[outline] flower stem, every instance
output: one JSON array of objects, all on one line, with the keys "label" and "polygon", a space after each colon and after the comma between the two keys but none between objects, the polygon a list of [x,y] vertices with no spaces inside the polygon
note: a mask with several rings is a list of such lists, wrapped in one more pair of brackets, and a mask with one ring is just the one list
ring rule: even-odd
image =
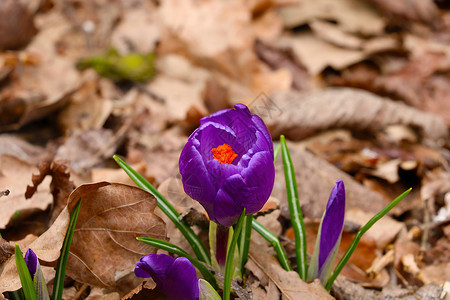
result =
[{"label": "flower stem", "polygon": [[305,280],[307,275],[307,262],[306,239],[305,228],[298,195],[297,186],[293,164],[286,143],[285,138],[282,134],[280,140],[285,176],[286,188],[288,199],[290,215],[295,237],[297,269],[297,271],[301,279]]},{"label": "flower stem", "polygon": [[341,271],[352,255],[358,244],[363,234],[369,230],[373,225],[385,215],[394,207],[405,197],[409,194],[412,189],[412,187],[404,192],[395,199],[390,203],[382,210],[373,217],[358,231],[351,244],[337,265],[332,275],[328,281],[324,284],[325,290],[330,291],[333,284],[335,280]]},{"label": "flower stem", "polygon": [[227,249],[229,233],[229,227],[226,227],[219,224],[217,224],[216,231],[216,252],[215,254],[218,265],[222,268],[225,266],[227,253]]},{"label": "flower stem", "polygon": [[180,231],[187,240],[191,246],[198,259],[208,264],[212,264],[208,253],[206,249],[191,228],[187,226],[179,220],[179,214],[171,204],[159,193],[157,189],[138,173],[128,165],[121,159],[115,155],[113,157],[116,162],[128,175],[139,187],[150,193],[156,197],[158,206],[169,218],[175,225]]},{"label": "flower stem", "polygon": [[233,272],[233,265],[235,249],[237,242],[243,226],[245,214],[245,208],[244,208],[238,220],[227,254],[225,269],[225,273],[223,293],[223,300],[230,300],[231,287],[231,283]]},{"label": "flower stem", "polygon": [[253,216],[254,215],[250,214],[246,216],[245,217],[244,223],[240,237],[239,244],[239,254],[241,265],[240,269],[242,276],[244,273],[244,269],[246,264],[248,260],[248,256],[250,244],[252,226]]},{"label": "flower stem", "polygon": [[147,244],[158,248],[178,255],[179,256],[186,257],[202,274],[207,281],[216,289],[218,288],[215,278],[206,266],[202,262],[195,258],[179,247],[168,242],[158,239],[141,237],[137,237],[136,239]]},{"label": "flower stem", "polygon": [[253,219],[252,226],[255,230],[269,242],[271,243],[275,250],[278,256],[278,259],[281,265],[286,271],[290,271],[292,270],[289,263],[286,253],[279,240],[275,235],[261,224],[255,219]]}]

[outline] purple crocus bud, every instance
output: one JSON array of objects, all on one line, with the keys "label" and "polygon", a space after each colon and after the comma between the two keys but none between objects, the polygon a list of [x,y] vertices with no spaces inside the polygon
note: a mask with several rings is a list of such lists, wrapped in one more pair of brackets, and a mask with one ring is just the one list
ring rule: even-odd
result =
[{"label": "purple crocus bud", "polygon": [[200,202],[207,212],[211,220],[227,227],[231,226],[237,219],[245,207],[247,214],[253,214],[261,209],[269,197],[273,188],[275,172],[273,162],[274,154],[270,133],[260,117],[251,114],[248,108],[242,104],[237,104],[234,109],[224,109],[200,120],[201,125],[190,136],[180,156],[179,167],[185,192],[194,199]]},{"label": "purple crocus bud", "polygon": [[31,248],[29,248],[26,253],[24,259],[25,261],[31,276],[33,279],[36,273],[38,264],[38,260],[37,256]]},{"label": "purple crocus bud", "polygon": [[199,299],[199,285],[195,268],[187,258],[181,257],[175,259],[165,254],[149,254],[151,255],[142,256],[135,269],[135,275],[139,277],[147,278],[151,277],[155,282],[160,290],[170,298],[175,300],[194,300]]},{"label": "purple crocus bud", "polygon": [[343,228],[345,212],[345,189],[343,181],[339,179],[336,184],[331,193],[327,205],[326,209],[321,222],[314,252],[312,256],[308,273],[308,279],[311,280],[318,277],[321,279],[322,283],[326,283],[331,274],[333,264],[340,242]]}]

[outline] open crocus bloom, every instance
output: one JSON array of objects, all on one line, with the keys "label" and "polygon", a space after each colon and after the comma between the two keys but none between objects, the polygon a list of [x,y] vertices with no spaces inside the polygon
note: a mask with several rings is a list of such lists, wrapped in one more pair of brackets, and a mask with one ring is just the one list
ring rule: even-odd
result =
[{"label": "open crocus bloom", "polygon": [[330,277],[334,261],[340,242],[343,228],[345,212],[345,189],[343,181],[339,180],[336,184],[331,193],[327,205],[326,210],[322,218],[314,250],[308,271],[308,280],[311,280],[318,277],[324,285]]},{"label": "open crocus bloom", "polygon": [[151,277],[155,282],[160,290],[169,297],[175,300],[195,300],[199,299],[199,283],[196,274],[195,267],[191,264],[189,260],[183,257],[174,258],[164,254],[152,254],[143,256],[137,264],[135,271],[136,276],[147,278]]},{"label": "open crocus bloom", "polygon": [[242,104],[237,104],[234,109],[226,109],[213,114],[200,120],[201,125],[190,136],[180,156],[179,167],[185,192],[194,199],[200,202],[207,212],[211,220],[227,227],[231,226],[237,219],[245,207],[247,214],[255,213],[261,209],[269,197],[273,188],[275,172],[273,161],[274,156],[272,140],[269,131],[261,119],[256,115],[252,115],[247,107]]}]

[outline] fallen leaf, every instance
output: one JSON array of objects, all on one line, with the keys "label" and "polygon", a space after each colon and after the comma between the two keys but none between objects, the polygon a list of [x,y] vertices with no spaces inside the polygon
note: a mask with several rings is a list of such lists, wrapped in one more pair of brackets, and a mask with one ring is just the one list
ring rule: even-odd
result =
[{"label": "fallen leaf", "polygon": [[52,203],[52,199],[49,186],[50,184],[49,179],[44,181],[40,190],[36,193],[32,199],[28,200],[25,197],[25,192],[27,188],[27,184],[31,182],[31,174],[36,171],[35,166],[12,156],[6,155],[0,155],[0,186],[9,190],[11,194],[0,198],[0,205],[2,208],[0,211],[0,228],[3,229],[7,227],[7,225],[18,221],[25,218],[38,210],[44,210]]},{"label": "fallen leaf", "polygon": [[415,21],[420,21],[425,22],[431,24],[436,24],[439,19],[439,12],[437,7],[434,1],[430,0],[402,0],[393,2],[384,0],[370,0],[382,13],[390,15],[391,17],[398,18],[400,17]]},{"label": "fallen leaf", "polygon": [[69,180],[70,176],[68,169],[68,162],[64,161],[54,161],[50,163],[46,162],[40,163],[38,167],[39,169],[39,175],[32,175],[32,186],[28,186],[25,194],[25,198],[29,199],[37,192],[37,188],[43,181],[47,175],[51,176],[52,180],[50,184],[50,191],[53,196],[53,202],[51,214],[50,223],[54,221],[67,204],[67,199],[70,194],[75,188],[75,186],[73,182]]},{"label": "fallen leaf", "polygon": [[375,35],[383,33],[385,24],[381,15],[376,12],[373,8],[364,1],[352,0],[332,1],[334,0],[320,0],[314,1],[302,0],[298,0],[288,5],[280,6],[279,12],[284,23],[288,28],[292,28],[309,23],[314,20],[320,19],[325,20],[333,20],[337,22],[342,29],[348,32],[359,33],[365,35]]},{"label": "fallen leaf", "polygon": [[324,289],[319,280],[315,280],[311,283],[307,283],[301,280],[297,272],[291,271],[286,271],[282,268],[277,259],[273,256],[271,252],[261,251],[261,247],[253,242],[251,242],[249,259],[252,263],[247,264],[249,270],[255,274],[256,270],[254,269],[260,269],[267,278],[274,283],[280,291],[283,299],[333,299],[333,297]]},{"label": "fallen leaf", "polygon": [[[288,145],[292,160],[294,166],[301,206],[303,215],[311,219],[320,219],[322,216],[331,191],[337,180],[343,180],[346,188],[346,209],[357,208],[367,212],[377,213],[387,204],[383,197],[358,183],[352,177],[338,169],[326,161],[317,157],[306,151],[296,148],[293,142]],[[287,205],[285,188],[284,169],[280,158],[276,164],[276,170],[275,183],[272,195],[280,200],[282,207]]]},{"label": "fallen leaf", "polygon": [[[156,249],[136,240],[138,236],[156,238],[166,240],[165,223],[155,215],[156,199],[148,193],[140,189],[126,185],[103,182],[94,184],[88,184],[78,187],[69,197],[68,205],[71,211],[81,197],[82,202],[72,243],[66,272],[68,276],[80,282],[99,287],[115,287],[136,286],[138,279],[132,274],[137,261],[144,255],[156,253]],[[131,278],[123,279],[131,273]]]},{"label": "fallen leaf", "polygon": [[[308,93],[285,92],[275,93],[269,96],[272,101],[283,112],[277,116],[263,117],[274,137],[284,134],[289,138],[297,140],[324,130],[332,128],[350,128],[355,131],[363,131],[367,130],[375,132],[389,125],[400,124],[420,129],[415,131],[424,139],[429,139],[436,142],[443,141],[448,137],[448,130],[444,121],[436,115],[423,112],[400,103],[393,102],[387,98],[383,98],[364,91],[348,88],[332,88],[321,91]],[[269,103],[268,110],[274,105]]]}]

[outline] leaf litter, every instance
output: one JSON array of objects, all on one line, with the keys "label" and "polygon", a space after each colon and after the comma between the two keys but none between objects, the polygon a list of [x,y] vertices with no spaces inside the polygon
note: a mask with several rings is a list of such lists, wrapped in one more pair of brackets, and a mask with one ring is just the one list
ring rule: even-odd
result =
[{"label": "leaf litter", "polygon": [[[300,201],[308,229],[310,246],[314,245],[314,234],[334,180],[343,179],[347,187],[347,210],[342,247],[348,244],[361,224],[406,189],[413,186],[412,194],[367,233],[329,295],[316,282],[304,283],[295,274],[283,271],[268,244],[254,234],[249,262],[247,291],[255,299],[294,299],[310,297],[317,299],[378,299],[387,297],[401,299],[438,299],[450,277],[448,252],[450,211],[448,110],[450,51],[448,44],[449,12],[444,1],[386,1],[382,0],[250,1],[93,1],[2,1],[0,8],[0,191],[10,190],[1,197],[0,284],[2,292],[19,286],[10,249],[17,242],[24,250],[30,246],[38,254],[50,285],[54,266],[68,221],[68,212],[81,195],[83,202],[67,272],[71,280],[64,297],[93,298],[135,298],[161,295],[150,280],[145,286],[132,273],[134,265],[141,255],[157,251],[133,239],[136,235],[166,238],[189,251],[183,238],[156,206],[156,200],[140,190],[117,182],[134,185],[110,158],[115,153],[122,155],[169,199],[204,240],[207,236],[204,226],[206,215],[201,207],[183,193],[177,166],[178,157],[187,137],[205,115],[241,102],[264,119],[276,141],[281,133],[288,137],[299,188]],[[90,69],[78,70],[75,65],[83,59],[105,56],[113,48],[120,56],[156,54],[155,66],[147,65],[157,73],[144,83],[133,82],[126,77],[107,79]],[[291,259],[294,252],[282,168],[280,160],[276,164],[276,181],[268,209],[257,218],[279,235]],[[22,21],[19,26],[12,26],[19,15]]]}]

